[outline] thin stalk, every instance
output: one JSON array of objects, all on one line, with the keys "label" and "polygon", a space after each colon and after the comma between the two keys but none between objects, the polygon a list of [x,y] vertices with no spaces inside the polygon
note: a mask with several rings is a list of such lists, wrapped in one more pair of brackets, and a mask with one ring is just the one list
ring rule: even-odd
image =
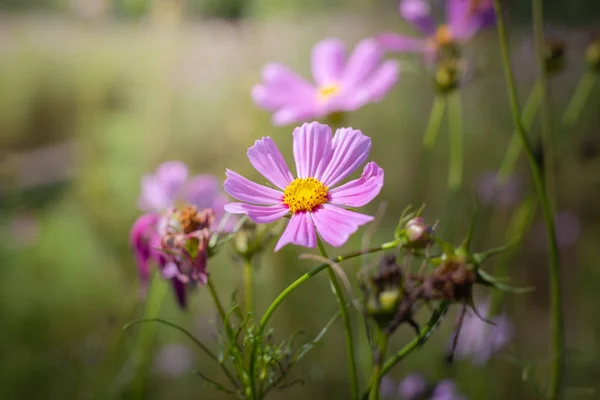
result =
[{"label": "thin stalk", "polygon": [[[142,399],[146,397],[145,390],[150,360],[151,348],[154,341],[157,328],[156,324],[147,324],[141,328],[136,346],[136,354],[138,358],[138,366],[135,379],[132,383],[132,398],[137,399]],[[151,282],[144,313],[144,318],[151,318],[158,317],[167,292],[167,285],[162,278],[160,273],[156,272]]]},{"label": "thin stalk", "polygon": [[[261,335],[266,328],[266,326],[274,313],[277,309],[290,294],[305,282],[325,269],[330,266],[328,263],[323,263],[312,269],[297,279],[279,294],[267,309],[260,322],[257,332],[257,336]],[[364,255],[396,248],[400,243],[399,239],[394,241],[385,243],[379,246],[363,250],[353,252],[336,257],[332,261],[337,263]],[[255,376],[254,372],[256,365],[256,359],[257,345],[253,345],[250,359],[249,374],[251,377]]]},{"label": "thin stalk", "polygon": [[[350,318],[346,307],[346,303],[343,291],[333,270],[329,265],[328,270],[328,274],[332,289],[333,292],[337,299],[344,326],[347,350],[349,362],[350,374],[351,391],[353,399],[358,399],[358,382],[355,357],[354,343]],[[317,236],[317,242],[320,254],[325,258],[329,259],[328,255],[320,238]]]},{"label": "thin stalk", "polygon": [[459,189],[462,183],[463,169],[463,128],[462,117],[461,96],[459,90],[455,90],[449,97],[448,102],[449,142],[449,161],[448,186],[450,190],[455,191]]},{"label": "thin stalk", "polygon": [[251,259],[246,259],[244,265],[244,288],[245,304],[246,312],[253,313],[253,280],[254,270],[252,264]]},{"label": "thin stalk", "polygon": [[557,399],[560,393],[562,377],[564,352],[563,321],[561,302],[561,294],[558,247],[556,241],[554,223],[554,216],[551,210],[541,169],[536,160],[531,143],[528,138],[519,114],[519,107],[515,81],[511,66],[503,11],[500,0],[494,0],[494,4],[503,63],[507,85],[513,121],[521,139],[532,172],[534,184],[545,223],[549,250],[549,259],[551,324],[550,331],[551,336],[550,345],[550,392],[549,396],[551,400]]},{"label": "thin stalk", "polygon": [[213,279],[209,279],[207,285],[216,307],[222,322],[224,322],[225,324],[226,318],[226,314],[225,312],[222,304],[214,287],[213,283]]},{"label": "thin stalk", "polygon": [[446,105],[446,99],[445,95],[437,94],[434,99],[428,122],[424,136],[423,142],[424,148],[431,149],[435,145],[440,129],[443,118]]},{"label": "thin stalk", "polygon": [[[498,172],[498,183],[502,185],[506,183],[516,168],[517,162],[522,150],[521,141],[518,132],[514,131],[513,135]],[[530,93],[522,113],[522,117],[521,117],[524,128],[529,131],[532,127],[542,102],[541,82],[538,80],[534,85]]]},{"label": "thin stalk", "polygon": [[383,376],[382,369],[383,359],[384,361],[387,349],[389,336],[385,333],[378,326],[377,331],[377,336],[376,340],[377,344],[377,352],[374,356],[373,374],[371,380],[373,384],[371,388],[369,399],[372,400],[379,400],[380,390],[380,386],[381,380]]},{"label": "thin stalk", "polygon": [[592,91],[595,81],[595,73],[588,70],[583,75],[580,80],[571,100],[568,105],[562,119],[564,124],[568,126],[573,126],[577,121]]}]

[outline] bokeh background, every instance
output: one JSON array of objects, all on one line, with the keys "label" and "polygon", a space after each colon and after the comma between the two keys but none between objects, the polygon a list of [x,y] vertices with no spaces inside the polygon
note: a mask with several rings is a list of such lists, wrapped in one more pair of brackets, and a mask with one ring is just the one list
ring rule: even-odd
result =
[{"label": "bokeh background", "polygon": [[[128,241],[128,230],[140,211],[136,208],[140,177],[165,160],[183,160],[194,173],[212,173],[223,179],[226,167],[257,178],[245,156],[245,150],[259,137],[271,135],[287,157],[291,157],[291,127],[274,128],[268,114],[254,107],[248,91],[260,78],[260,67],[270,61],[281,61],[308,75],[311,46],[324,37],[337,36],[351,45],[382,30],[413,31],[397,17],[395,0],[1,0],[0,15],[0,399],[220,399],[224,396],[190,373],[196,368],[217,379],[218,372],[184,336],[157,325],[155,341],[140,344],[139,327],[123,332],[122,325],[143,315],[145,305]],[[476,71],[464,88],[465,182],[459,193],[447,192],[447,132],[444,127],[433,153],[423,154],[421,142],[434,94],[430,76],[415,57],[403,56],[403,73],[397,86],[381,104],[370,105],[349,116],[346,123],[373,137],[372,158],[386,170],[386,183],[378,200],[387,204],[385,216],[370,237],[371,244],[390,240],[395,222],[406,205],[428,204],[424,215],[456,243],[464,236],[476,204],[488,211],[476,228],[475,246],[480,250],[505,243],[511,217],[532,189],[525,160],[518,165],[516,201],[484,205],[480,182],[499,166],[513,131],[495,31],[481,33],[470,52]],[[573,398],[600,398],[597,378],[600,373],[599,267],[600,213],[600,84],[595,90],[575,127],[566,129],[559,120],[585,67],[583,57],[590,32],[600,24],[600,3],[586,0],[546,1],[547,30],[567,43],[565,70],[550,80],[557,145],[559,229],[567,338],[567,394]],[[536,214],[518,252],[504,259],[516,284],[537,286],[533,294],[508,296],[505,307],[516,323],[516,337],[506,351],[482,368],[463,360],[449,366],[443,361],[453,326],[453,312],[428,344],[395,368],[390,377],[396,382],[409,372],[422,372],[433,382],[446,378],[456,379],[462,393],[473,399],[535,398],[529,381],[543,376],[547,360],[548,314],[546,255],[541,219]],[[271,398],[302,399],[347,399],[349,394],[342,328],[338,322],[293,375],[307,383],[272,394]],[[309,341],[337,309],[325,275],[315,277],[286,300],[271,322],[277,338],[302,329]],[[274,255],[271,246],[259,263],[256,275],[257,310],[262,312],[281,290],[315,263],[297,258],[303,250],[289,246]],[[529,2],[509,1],[512,50],[522,104],[537,75],[532,55]],[[184,326],[214,346],[215,310],[205,289],[192,293],[190,309],[182,312],[168,296],[159,316]],[[210,273],[225,298],[241,286],[241,267],[226,250],[210,262]],[[363,385],[368,376],[370,355],[363,334],[358,346]],[[399,349],[414,333],[404,327],[395,335],[391,349]],[[366,230],[362,229],[339,253],[359,247]],[[343,264],[352,279],[361,266],[358,260]],[[380,205],[377,201],[366,208],[373,214]],[[491,271],[498,261],[486,265]]]}]

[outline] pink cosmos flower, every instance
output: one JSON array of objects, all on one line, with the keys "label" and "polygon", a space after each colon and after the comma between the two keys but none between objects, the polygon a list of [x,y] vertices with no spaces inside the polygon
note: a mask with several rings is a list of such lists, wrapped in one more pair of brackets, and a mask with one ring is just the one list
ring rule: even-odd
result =
[{"label": "pink cosmos flower", "polygon": [[353,111],[369,103],[382,100],[396,82],[399,75],[399,67],[396,61],[389,60],[382,63],[383,50],[376,41],[367,39],[360,42],[347,60],[345,45],[340,40],[329,38],[320,42],[313,48],[311,65],[314,84],[309,82],[284,65],[273,63],[267,64],[262,71],[263,83],[254,86],[251,93],[254,101],[259,107],[274,112],[272,122],[276,125],[284,125],[324,117],[333,113]]},{"label": "pink cosmos flower", "polygon": [[488,0],[481,1],[479,5],[475,6],[471,0],[446,0],[446,13],[447,23],[438,25],[433,20],[428,2],[424,0],[402,0],[399,4],[399,12],[402,18],[415,27],[425,37],[412,37],[389,32],[378,35],[377,40],[386,50],[394,52],[412,52],[425,53],[429,61],[441,47],[453,44],[458,44],[469,40],[481,29],[494,24],[495,16],[492,2]]},{"label": "pink cosmos flower", "polygon": [[226,171],[227,178],[224,184],[225,191],[240,202],[226,205],[225,210],[233,214],[246,214],[255,223],[271,223],[290,214],[290,220],[275,249],[277,251],[289,243],[311,248],[315,248],[317,241],[316,232],[326,242],[335,247],[343,245],[359,226],[371,221],[373,217],[348,210],[343,207],[360,207],[370,202],[380,191],[383,185],[384,171],[374,162],[367,163],[360,178],[334,188],[340,182],[366,161],[371,147],[371,140],[360,131],[349,128],[338,129],[333,137],[329,126],[313,122],[304,124],[293,131],[293,151],[296,165],[297,177],[293,176],[272,138],[264,137],[247,150],[250,162],[275,188],[268,187],[252,182],[230,170]]},{"label": "pink cosmos flower", "polygon": [[[154,174],[149,174],[144,177],[141,184],[142,190],[139,200],[139,207],[146,212],[135,221],[130,232],[130,243],[133,250],[141,281],[144,286],[148,285],[150,263],[155,262],[160,268],[163,278],[171,280],[180,306],[185,307],[186,303],[185,285],[189,279],[182,279],[183,275],[178,266],[179,260],[162,251],[164,237],[168,234],[173,236],[173,217],[177,215],[176,206],[184,204],[194,206],[199,210],[211,209],[214,214],[215,226],[224,215],[224,206],[228,201],[226,195],[220,191],[220,183],[215,177],[208,175],[198,175],[188,179],[188,169],[182,162],[170,161],[161,164],[156,170]],[[203,269],[202,279],[196,279],[197,283],[202,283],[206,279],[205,259],[200,269]],[[184,232],[176,238],[183,238],[189,236],[190,232]],[[198,277],[198,266],[192,272]]]}]

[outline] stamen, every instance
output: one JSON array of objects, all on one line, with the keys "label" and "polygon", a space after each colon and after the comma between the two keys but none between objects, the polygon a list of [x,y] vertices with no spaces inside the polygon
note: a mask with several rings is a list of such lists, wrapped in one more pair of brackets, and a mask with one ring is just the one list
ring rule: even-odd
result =
[{"label": "stamen", "polygon": [[329,84],[323,86],[319,88],[318,93],[318,100],[322,102],[323,102],[336,95],[340,92],[340,87],[336,84]]},{"label": "stamen", "polygon": [[292,213],[307,211],[311,211],[318,206],[327,202],[328,198],[328,187],[324,185],[318,180],[314,178],[297,178],[288,185],[284,191],[284,196],[283,203],[287,205]]}]

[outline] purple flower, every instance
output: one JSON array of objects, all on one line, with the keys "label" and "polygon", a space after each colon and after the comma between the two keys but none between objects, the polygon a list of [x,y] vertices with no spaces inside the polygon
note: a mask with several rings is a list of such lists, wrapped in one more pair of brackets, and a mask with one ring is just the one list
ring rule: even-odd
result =
[{"label": "purple flower", "polygon": [[[497,315],[490,320],[495,324],[493,325],[482,320],[472,311],[467,310],[460,331],[455,351],[455,357],[464,359],[469,357],[474,364],[481,366],[485,364],[493,354],[499,351],[507,345],[513,337],[514,331],[514,327],[512,322],[508,316],[504,314]],[[476,306],[478,314],[488,320],[490,305],[489,301],[485,301]],[[454,334],[449,343],[450,348],[454,341]]]},{"label": "purple flower", "polygon": [[449,380],[443,380],[436,386],[430,399],[431,400],[465,400],[466,398],[459,393],[457,389],[456,385],[453,381]]},{"label": "purple flower", "polygon": [[468,41],[481,29],[494,23],[495,17],[492,1],[484,1],[478,6],[472,5],[472,1],[466,0],[446,0],[446,13],[447,23],[438,26],[432,18],[429,4],[424,0],[404,0],[399,3],[399,12],[402,18],[414,26],[425,37],[412,37],[389,32],[378,35],[377,40],[386,50],[394,52],[411,52],[424,53],[430,61],[437,51],[442,47]]},{"label": "purple flower", "polygon": [[[187,167],[181,162],[172,161],[161,164],[153,174],[146,175],[142,180],[142,190],[138,204],[145,213],[136,220],[130,232],[130,243],[133,250],[141,281],[144,286],[148,285],[150,263],[154,262],[159,265],[163,278],[171,280],[179,303],[183,308],[186,304],[185,285],[190,280],[201,284],[206,282],[206,243],[207,231],[215,226],[224,215],[224,206],[227,202],[227,196],[220,191],[220,183],[215,177],[208,175],[198,175],[189,179]],[[186,241],[193,237],[197,240],[197,246],[191,259],[184,251]],[[174,208],[179,204],[187,204],[188,207]],[[162,250],[169,249],[169,255]]]},{"label": "purple flower", "polygon": [[500,183],[497,171],[488,171],[482,175],[477,184],[477,193],[481,201],[485,204],[495,204],[507,206],[517,204],[522,196],[522,187],[521,183],[516,176],[512,175],[509,178],[504,184]]},{"label": "purple flower", "polygon": [[322,41],[315,45],[312,52],[312,73],[315,83],[309,82],[284,65],[273,63],[266,65],[262,72],[263,83],[255,86],[252,90],[252,98],[259,107],[274,112],[272,122],[276,125],[284,125],[324,117],[333,113],[353,111],[371,102],[381,101],[398,79],[399,69],[397,62],[389,60],[381,63],[383,52],[375,40],[362,40],[347,60],[345,45],[339,40],[330,38]]},{"label": "purple flower", "polygon": [[406,376],[400,383],[398,387],[398,392],[402,400],[417,400],[423,398],[427,391],[427,383],[425,378],[421,374],[413,373]]},{"label": "purple flower", "polygon": [[271,223],[290,214],[290,220],[275,249],[277,251],[289,243],[311,248],[316,246],[317,232],[324,241],[335,247],[343,245],[359,226],[371,221],[373,217],[348,210],[344,207],[361,207],[370,202],[380,191],[383,185],[384,172],[374,161],[366,164],[361,177],[338,187],[332,188],[367,160],[371,146],[371,140],[360,131],[349,128],[338,129],[333,137],[329,126],[314,122],[304,124],[293,131],[293,151],[296,165],[297,179],[293,175],[271,137],[264,137],[248,149],[248,156],[253,166],[270,181],[274,188],[257,184],[230,170],[226,172],[227,177],[224,186],[226,192],[243,203],[232,203],[225,206],[225,210],[234,214],[246,214],[255,223]]}]

